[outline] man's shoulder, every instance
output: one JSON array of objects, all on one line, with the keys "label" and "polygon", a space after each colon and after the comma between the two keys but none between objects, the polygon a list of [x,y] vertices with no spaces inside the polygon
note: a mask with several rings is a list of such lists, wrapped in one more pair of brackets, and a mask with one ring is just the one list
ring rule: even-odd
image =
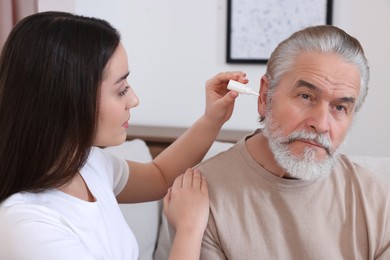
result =
[{"label": "man's shoulder", "polygon": [[344,154],[339,155],[339,164],[335,167],[340,167],[349,172],[353,172],[357,173],[362,176],[366,176],[369,178],[382,177],[390,179],[390,158],[386,157],[357,156],[352,156]]},{"label": "man's shoulder", "polygon": [[353,183],[357,183],[361,189],[367,191],[367,193],[372,193],[382,194],[385,196],[390,198],[390,192],[388,192],[390,189],[390,171],[382,171],[384,167],[389,167],[390,166],[390,161],[385,160],[382,163],[389,165],[389,166],[385,165],[381,166],[381,162],[381,158],[358,156],[351,156],[342,154],[339,158],[339,162],[336,167],[336,175],[340,175],[340,173],[344,173],[343,175]]},{"label": "man's shoulder", "polygon": [[350,156],[346,156],[349,160],[373,173],[384,177],[390,180],[390,157],[382,156],[352,156],[348,155]]},{"label": "man's shoulder", "polygon": [[215,167],[220,168],[225,166],[230,162],[233,160],[239,160],[240,152],[240,145],[237,143],[231,146],[225,148],[227,149],[219,150],[215,150],[213,155],[209,156],[206,156],[204,160],[200,163],[199,163],[197,167],[204,170]]}]

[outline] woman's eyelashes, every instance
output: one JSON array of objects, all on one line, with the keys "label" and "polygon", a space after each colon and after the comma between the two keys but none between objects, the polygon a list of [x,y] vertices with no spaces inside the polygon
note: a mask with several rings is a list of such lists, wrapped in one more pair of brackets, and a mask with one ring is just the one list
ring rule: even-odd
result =
[{"label": "woman's eyelashes", "polygon": [[120,96],[125,96],[127,92],[128,92],[130,87],[129,86],[125,86],[124,90],[120,92],[119,93]]}]

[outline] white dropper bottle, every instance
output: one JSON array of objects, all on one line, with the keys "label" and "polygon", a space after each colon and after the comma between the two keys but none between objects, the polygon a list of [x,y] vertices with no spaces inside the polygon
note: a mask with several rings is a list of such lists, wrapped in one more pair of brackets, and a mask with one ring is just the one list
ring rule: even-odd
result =
[{"label": "white dropper bottle", "polygon": [[244,84],[237,81],[231,80],[230,79],[227,87],[230,91],[231,90],[235,91],[241,94],[245,94],[259,96],[259,93],[256,92],[251,89]]}]

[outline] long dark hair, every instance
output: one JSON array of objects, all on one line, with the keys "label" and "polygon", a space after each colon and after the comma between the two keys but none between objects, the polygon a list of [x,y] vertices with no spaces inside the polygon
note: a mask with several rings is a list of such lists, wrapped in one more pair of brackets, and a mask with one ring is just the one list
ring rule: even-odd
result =
[{"label": "long dark hair", "polygon": [[12,30],[3,48],[0,59],[0,202],[15,193],[23,191],[37,192],[62,186],[73,178],[84,164],[87,158],[95,136],[98,116],[98,107],[100,88],[105,67],[120,42],[120,35],[110,24],[103,20],[59,12],[45,12],[32,15],[19,22]]}]

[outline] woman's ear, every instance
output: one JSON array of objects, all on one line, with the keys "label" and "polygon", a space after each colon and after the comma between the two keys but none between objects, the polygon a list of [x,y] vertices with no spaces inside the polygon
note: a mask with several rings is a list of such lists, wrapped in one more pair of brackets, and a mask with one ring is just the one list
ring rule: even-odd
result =
[{"label": "woman's ear", "polygon": [[258,101],[258,112],[261,117],[265,117],[266,110],[267,104],[267,99],[269,84],[268,78],[265,75],[261,77],[260,90]]}]

